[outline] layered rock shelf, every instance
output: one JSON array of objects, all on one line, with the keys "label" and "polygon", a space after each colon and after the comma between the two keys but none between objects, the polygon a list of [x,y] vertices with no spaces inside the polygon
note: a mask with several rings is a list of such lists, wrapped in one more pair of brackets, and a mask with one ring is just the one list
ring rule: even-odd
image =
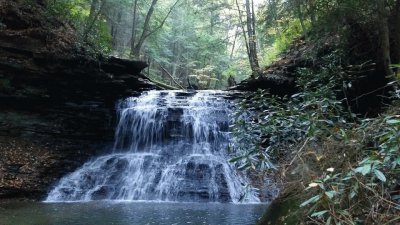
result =
[{"label": "layered rock shelf", "polygon": [[47,19],[40,7],[32,8],[28,5],[22,6],[16,1],[0,0],[0,74],[0,198],[22,197],[41,199],[47,192],[49,187],[63,175],[75,169],[90,157],[98,154],[112,142],[115,126],[115,103],[121,98],[138,95],[141,91],[156,88],[141,72],[147,65],[143,62],[89,55],[82,49],[75,46],[73,29],[66,24]]}]

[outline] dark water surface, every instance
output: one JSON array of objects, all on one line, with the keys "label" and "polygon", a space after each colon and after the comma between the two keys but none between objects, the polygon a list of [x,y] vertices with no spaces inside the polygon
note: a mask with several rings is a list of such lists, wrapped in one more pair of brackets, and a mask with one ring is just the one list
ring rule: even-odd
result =
[{"label": "dark water surface", "polygon": [[173,225],[190,224],[199,225],[203,224],[216,225],[249,225],[254,224],[266,209],[266,205],[260,204],[248,204],[244,205],[238,204],[206,203],[163,203],[141,202],[120,202],[94,201],[93,202],[77,203],[38,203],[16,202],[0,203],[0,225],[145,225],[149,224],[166,225]]}]

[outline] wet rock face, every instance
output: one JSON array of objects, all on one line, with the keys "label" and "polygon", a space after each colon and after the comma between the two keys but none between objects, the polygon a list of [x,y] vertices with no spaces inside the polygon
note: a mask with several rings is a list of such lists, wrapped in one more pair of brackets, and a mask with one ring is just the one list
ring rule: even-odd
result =
[{"label": "wet rock face", "polygon": [[[216,201],[221,202],[228,202],[232,201],[229,191],[227,182],[225,178],[222,164],[216,164],[215,168],[211,168],[210,165],[214,165],[211,163],[200,163],[196,164],[196,162],[190,161],[186,166],[184,178],[182,182],[182,186],[180,191],[178,195],[183,200],[191,199],[195,199],[198,201],[207,201],[213,198],[210,194],[208,186],[210,182],[216,181],[216,186],[219,188],[217,196],[214,197]],[[213,172],[213,169],[215,172],[214,178],[210,176]]]},{"label": "wet rock face", "polygon": [[[113,141],[115,122],[115,103],[119,98],[138,95],[142,90],[155,89],[154,85],[140,73],[147,65],[143,62],[101,57],[95,58],[85,55],[84,51],[74,48],[74,30],[66,24],[46,18],[42,6],[34,3],[28,5],[18,1],[0,0],[0,85],[0,175],[0,198],[17,197],[42,198],[51,184],[61,176],[73,170],[92,156],[99,153]],[[37,164],[24,160],[21,154],[28,158],[36,159]],[[30,168],[29,174],[25,168]],[[22,140],[25,144],[20,144]]]},{"label": "wet rock face", "polygon": [[238,202],[242,200],[246,202],[259,202],[258,194],[251,186],[250,182],[243,173],[239,173],[228,161],[230,157],[227,147],[231,140],[228,130],[232,103],[224,98],[226,92],[218,91],[201,91],[183,95],[181,91],[158,91],[154,90],[143,93],[139,98],[128,98],[119,103],[119,122],[116,129],[114,151],[92,159],[73,172],[63,177],[54,189],[50,191],[45,201],[53,202],[64,201],[81,201],[102,199],[117,200],[137,200],[195,202]]},{"label": "wet rock face", "polygon": [[[208,161],[198,163],[194,159],[181,167],[177,168],[173,171],[178,180],[172,180],[177,183],[166,192],[158,193],[163,172],[162,168],[155,168],[151,164],[154,159],[148,156],[143,163],[143,169],[152,171],[151,175],[155,178],[145,184],[145,188],[138,192],[146,192],[146,200],[161,200],[182,201],[207,202],[211,201],[224,202],[232,202],[228,185],[224,173],[223,165]],[[124,190],[129,191],[127,185],[135,185],[136,180],[130,180],[131,184],[127,184],[126,178],[127,174],[133,174],[140,168],[134,168],[137,162],[132,164],[127,158],[119,158],[122,156],[117,156],[114,158],[112,157],[102,163],[99,170],[90,169],[81,174],[73,173],[75,177],[79,178],[79,181],[69,180],[64,186],[58,190],[59,197],[74,201],[79,200],[93,200],[116,199],[121,200],[121,195],[124,195]],[[217,191],[210,191],[210,183],[216,182],[213,186],[219,189]],[[161,159],[160,162],[165,161],[165,159]],[[102,180],[100,183],[98,177]],[[103,178],[107,177],[104,181]]]}]

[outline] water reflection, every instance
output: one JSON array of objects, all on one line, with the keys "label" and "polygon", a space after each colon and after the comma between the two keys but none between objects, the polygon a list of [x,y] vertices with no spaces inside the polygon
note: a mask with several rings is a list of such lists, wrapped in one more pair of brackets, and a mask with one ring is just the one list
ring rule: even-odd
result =
[{"label": "water reflection", "polygon": [[140,202],[103,202],[96,201],[84,203],[20,203],[0,203],[0,224],[3,225],[92,225],[145,225],[149,224],[166,225],[196,224],[223,225],[249,225],[254,224],[264,211],[267,206],[260,204],[250,204],[246,205],[211,203],[162,203]]}]

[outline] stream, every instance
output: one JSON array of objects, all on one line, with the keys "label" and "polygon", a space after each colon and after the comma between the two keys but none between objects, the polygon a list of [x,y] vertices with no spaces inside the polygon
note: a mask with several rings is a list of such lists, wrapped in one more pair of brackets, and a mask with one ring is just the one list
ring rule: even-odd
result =
[{"label": "stream", "polygon": [[137,202],[98,201],[82,203],[28,203],[24,202],[12,203],[0,203],[0,224],[3,225],[145,225],[149,224],[164,225],[177,225],[190,224],[199,225],[203,224],[214,225],[250,225],[254,224],[264,211],[266,206],[262,204],[240,204],[218,203],[169,203]]}]

